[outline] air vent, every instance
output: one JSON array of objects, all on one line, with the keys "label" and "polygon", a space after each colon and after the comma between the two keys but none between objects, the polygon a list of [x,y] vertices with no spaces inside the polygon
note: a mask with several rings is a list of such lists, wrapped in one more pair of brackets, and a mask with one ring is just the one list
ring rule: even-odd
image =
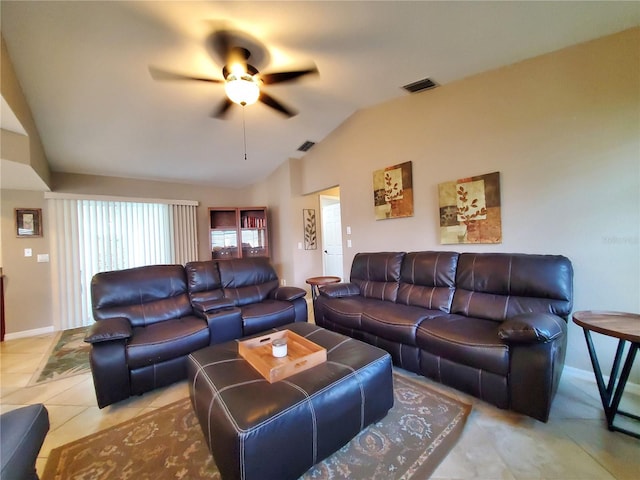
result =
[{"label": "air vent", "polygon": [[435,88],[439,84],[428,78],[420,80],[401,87],[411,93],[415,93],[426,90]]},{"label": "air vent", "polygon": [[310,141],[306,141],[301,145],[299,146],[297,150],[302,152],[306,152],[312,148],[315,144],[315,142]]}]

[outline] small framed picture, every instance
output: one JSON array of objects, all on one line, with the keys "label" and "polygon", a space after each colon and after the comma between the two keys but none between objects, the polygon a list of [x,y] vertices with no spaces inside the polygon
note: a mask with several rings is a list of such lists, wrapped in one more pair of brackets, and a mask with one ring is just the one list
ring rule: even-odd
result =
[{"label": "small framed picture", "polygon": [[16,219],[16,229],[17,237],[42,237],[42,209],[24,209],[18,208],[15,209]]}]

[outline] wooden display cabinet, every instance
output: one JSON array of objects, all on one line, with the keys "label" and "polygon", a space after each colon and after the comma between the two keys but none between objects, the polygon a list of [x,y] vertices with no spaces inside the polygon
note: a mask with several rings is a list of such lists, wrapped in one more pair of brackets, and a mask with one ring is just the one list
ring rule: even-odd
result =
[{"label": "wooden display cabinet", "polygon": [[226,208],[209,208],[210,234],[210,245],[213,259],[224,259],[250,257],[269,257],[267,210],[266,207],[230,207]]}]

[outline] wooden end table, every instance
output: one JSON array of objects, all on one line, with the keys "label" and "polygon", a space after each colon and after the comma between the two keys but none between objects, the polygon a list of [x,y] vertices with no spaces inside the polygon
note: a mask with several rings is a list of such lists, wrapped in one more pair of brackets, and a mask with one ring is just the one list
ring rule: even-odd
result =
[{"label": "wooden end table", "polygon": [[336,276],[318,276],[316,277],[311,277],[306,279],[306,283],[312,286],[311,287],[312,298],[315,302],[315,300],[319,294],[318,286],[321,286],[334,283],[339,283],[341,280],[341,278]]},{"label": "wooden end table", "polygon": [[[614,425],[614,420],[617,414],[640,421],[640,416],[619,410],[619,404],[640,344],[640,314],[600,311],[581,311],[573,313],[573,322],[582,327],[583,329],[597,384],[605,413],[609,431],[618,431],[640,439],[640,432],[631,431]],[[603,375],[591,337],[591,331],[618,339],[618,345],[608,382],[605,386]],[[624,363],[620,372],[625,346],[628,341],[630,345]]]}]

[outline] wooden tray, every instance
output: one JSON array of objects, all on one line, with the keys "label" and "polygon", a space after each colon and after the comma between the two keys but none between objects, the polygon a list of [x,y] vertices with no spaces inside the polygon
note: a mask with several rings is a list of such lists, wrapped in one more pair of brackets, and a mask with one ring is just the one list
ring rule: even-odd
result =
[{"label": "wooden tray", "polygon": [[[247,340],[239,341],[238,350],[240,355],[267,380],[271,383],[287,378],[292,375],[311,368],[326,361],[327,356],[326,349],[289,330],[283,330]],[[272,341],[279,338],[287,338],[287,356],[280,358],[272,357]]]}]

